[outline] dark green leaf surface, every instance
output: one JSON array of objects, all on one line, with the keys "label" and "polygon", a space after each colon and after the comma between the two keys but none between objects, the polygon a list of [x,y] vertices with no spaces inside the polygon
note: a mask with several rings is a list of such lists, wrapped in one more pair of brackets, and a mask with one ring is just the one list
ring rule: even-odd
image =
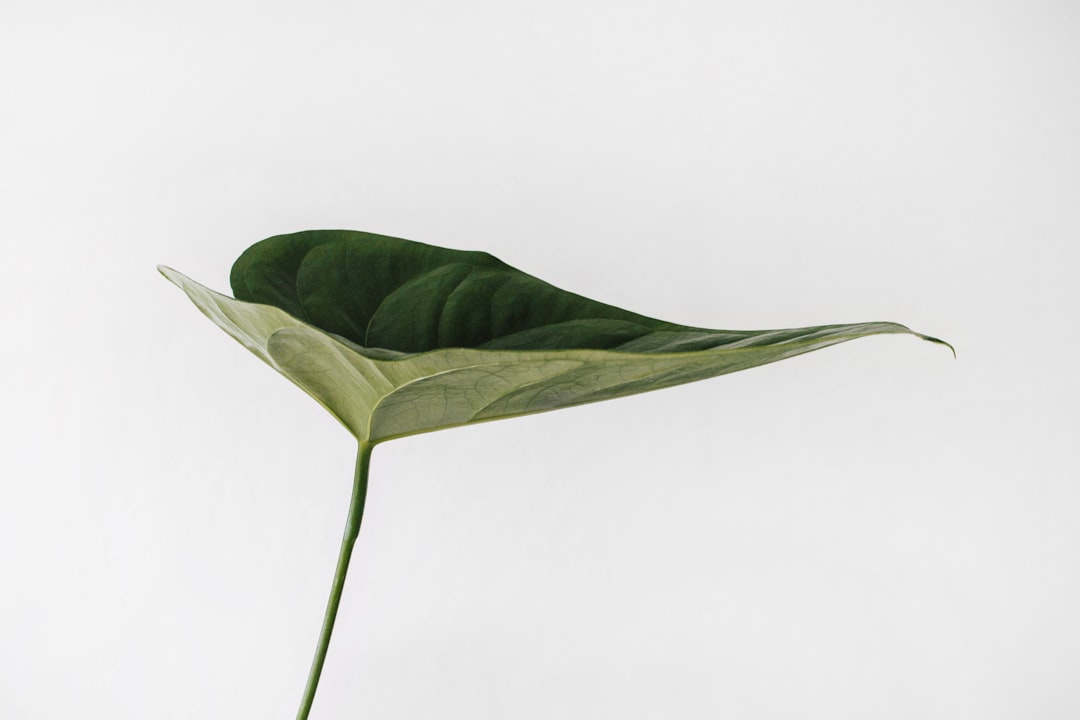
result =
[{"label": "dark green leaf surface", "polygon": [[319,401],[361,441],[371,443],[441,428],[538,412],[644,392],[742,370],[872,334],[909,333],[934,342],[941,342],[894,323],[879,322],[761,331],[708,330],[653,319],[567,292],[513,268],[487,253],[451,250],[386,236],[347,231],[311,231],[269,238],[247,249],[235,263],[230,277],[236,299],[220,295],[167,268],[160,268],[219,326]]}]

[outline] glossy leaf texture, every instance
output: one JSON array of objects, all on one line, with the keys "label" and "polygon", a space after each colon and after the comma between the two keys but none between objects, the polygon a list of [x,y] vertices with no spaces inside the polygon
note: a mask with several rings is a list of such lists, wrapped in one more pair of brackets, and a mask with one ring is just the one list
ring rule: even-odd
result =
[{"label": "glossy leaf texture", "polygon": [[219,294],[168,268],[159,268],[217,325],[321,403],[361,442],[373,443],[434,430],[596,402],[700,380],[761,365],[869,335],[903,333],[948,345],[895,323],[877,322],[759,331],[709,330],[657,320],[564,291],[501,262],[487,253],[452,250],[391,237],[354,231],[320,230],[273,237],[251,246],[235,263],[230,277],[236,299]]}]

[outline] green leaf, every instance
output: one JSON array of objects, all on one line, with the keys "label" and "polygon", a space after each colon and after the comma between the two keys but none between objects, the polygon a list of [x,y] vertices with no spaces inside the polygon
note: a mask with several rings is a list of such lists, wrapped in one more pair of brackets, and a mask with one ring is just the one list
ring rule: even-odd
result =
[{"label": "green leaf", "polygon": [[363,513],[372,447],[385,440],[434,430],[610,399],[681,384],[753,367],[873,334],[909,333],[934,342],[943,342],[886,322],[761,331],[708,330],[656,320],[563,291],[511,267],[486,253],[455,251],[384,236],[348,231],[312,231],[269,238],[249,248],[234,264],[230,280],[237,299],[221,295],[168,268],[159,267],[217,325],[316,399],[346,426],[359,442],[352,498],[324,621],[297,718],[308,719],[338,610],[347,571]]},{"label": "green leaf", "polygon": [[322,404],[364,445],[449,427],[552,410],[659,389],[754,367],[869,335],[903,332],[948,345],[895,323],[876,322],[761,331],[709,330],[656,320],[564,291],[511,267],[487,253],[451,250],[391,237],[351,231],[311,231],[268,238],[245,251],[232,267],[231,280],[236,299],[221,295],[168,268],[159,268],[216,324]]}]

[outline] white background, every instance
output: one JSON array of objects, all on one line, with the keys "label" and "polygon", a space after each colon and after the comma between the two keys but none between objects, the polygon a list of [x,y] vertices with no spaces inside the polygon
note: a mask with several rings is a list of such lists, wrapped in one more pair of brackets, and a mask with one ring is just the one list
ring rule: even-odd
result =
[{"label": "white background", "polygon": [[740,374],[615,402],[394,441],[375,450],[368,508],[313,718],[703,718],[1076,718],[1080,713],[1080,479],[1076,320],[1080,190],[1080,5],[1067,0],[840,2],[319,2],[51,3],[4,0],[0,8],[0,349],[0,717],[5,719],[291,718],[300,699],[334,564],[351,482],[353,440],[325,411],[215,328],[153,268],[164,262],[223,292],[233,258],[263,236],[312,228],[353,228],[489,253],[559,286],[659,318],[715,328],[760,328],[892,319],[954,342],[959,356],[909,337],[876,337]]}]

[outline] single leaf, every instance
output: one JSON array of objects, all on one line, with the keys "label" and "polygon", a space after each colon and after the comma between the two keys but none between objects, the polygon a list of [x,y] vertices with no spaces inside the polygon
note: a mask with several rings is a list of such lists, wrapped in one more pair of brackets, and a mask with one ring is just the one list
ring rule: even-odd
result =
[{"label": "single leaf", "polygon": [[895,323],[868,323],[763,331],[723,331],[683,326],[646,317],[564,291],[511,267],[486,253],[455,251],[384,236],[349,231],[312,231],[269,238],[249,248],[235,263],[230,277],[236,299],[221,295],[168,268],[159,267],[216,324],[326,407],[359,441],[353,492],[324,622],[297,718],[309,717],[338,610],[347,571],[363,513],[371,452],[376,443],[417,433],[610,399],[699,380],[780,360],[867,335],[904,332],[941,343]]},{"label": "single leaf", "polygon": [[231,280],[236,299],[221,295],[166,267],[159,268],[216,324],[322,404],[364,445],[455,426],[562,408],[654,390],[754,367],[869,335],[901,332],[948,345],[895,323],[876,322],[761,331],[708,330],[656,320],[564,291],[515,269],[486,253],[451,250],[391,237],[351,231],[310,231],[268,238],[245,251],[232,267]]}]

